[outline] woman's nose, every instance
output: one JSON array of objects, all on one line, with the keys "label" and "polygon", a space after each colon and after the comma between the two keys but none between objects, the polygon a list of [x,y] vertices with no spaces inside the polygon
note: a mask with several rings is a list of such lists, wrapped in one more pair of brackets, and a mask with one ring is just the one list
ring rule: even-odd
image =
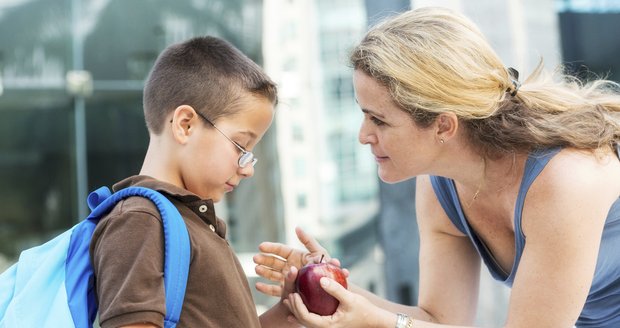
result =
[{"label": "woman's nose", "polygon": [[371,144],[376,143],[377,140],[375,135],[369,131],[365,127],[363,123],[358,134],[358,139],[360,143],[365,145],[367,144]]}]

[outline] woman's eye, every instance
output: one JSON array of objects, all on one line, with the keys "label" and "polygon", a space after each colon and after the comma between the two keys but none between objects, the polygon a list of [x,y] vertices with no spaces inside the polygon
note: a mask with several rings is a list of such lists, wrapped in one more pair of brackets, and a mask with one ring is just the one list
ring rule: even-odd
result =
[{"label": "woman's eye", "polygon": [[370,116],[370,120],[376,125],[379,126],[385,124],[384,122],[380,120],[373,116]]}]

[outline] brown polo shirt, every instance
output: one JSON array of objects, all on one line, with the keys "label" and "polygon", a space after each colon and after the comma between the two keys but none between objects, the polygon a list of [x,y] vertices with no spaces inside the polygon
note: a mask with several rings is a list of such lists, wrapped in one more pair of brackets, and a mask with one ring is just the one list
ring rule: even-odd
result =
[{"label": "brown polo shirt", "polygon": [[[102,327],[114,327],[136,323],[150,322],[162,327],[165,310],[165,302],[163,276],[163,234],[161,218],[154,204],[146,198],[131,197],[118,203],[110,213],[98,223],[89,248],[96,278],[96,291],[98,296],[100,323]],[[131,186],[147,187],[161,192],[179,209],[188,229],[191,247],[191,258],[186,293],[178,327],[260,327],[247,279],[237,258],[225,237],[226,224],[216,217],[212,201],[202,199],[188,191],[146,176],[134,176],[120,182],[112,187],[115,191]]]}]

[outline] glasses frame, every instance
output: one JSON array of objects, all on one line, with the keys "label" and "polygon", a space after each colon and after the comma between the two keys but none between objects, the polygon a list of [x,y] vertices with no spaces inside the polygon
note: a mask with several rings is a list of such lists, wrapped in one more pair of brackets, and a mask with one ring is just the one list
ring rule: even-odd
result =
[{"label": "glasses frame", "polygon": [[213,123],[213,122],[197,111],[196,110],[196,114],[212,126],[222,135],[234,145],[241,152],[241,156],[239,157],[238,164],[240,168],[245,168],[249,163],[253,168],[258,160],[251,151],[247,151],[246,149],[230,138]]}]

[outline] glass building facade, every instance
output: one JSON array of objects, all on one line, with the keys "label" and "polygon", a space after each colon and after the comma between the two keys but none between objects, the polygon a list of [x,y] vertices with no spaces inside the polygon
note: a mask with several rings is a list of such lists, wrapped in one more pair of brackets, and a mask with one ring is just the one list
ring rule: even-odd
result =
[{"label": "glass building facade", "polygon": [[620,82],[620,59],[617,55],[620,51],[620,41],[614,31],[620,30],[620,1],[616,0],[558,0],[557,4],[562,50],[563,62],[570,73],[586,80],[601,77]]},{"label": "glass building facade", "polygon": [[[262,62],[261,39],[261,1],[243,0],[187,0],[175,1],[153,0],[30,0],[0,1],[0,186],[0,255],[4,263],[12,262],[21,250],[44,241],[73,225],[88,212],[85,199],[88,192],[102,185],[110,186],[121,179],[139,172],[148,143],[148,135],[142,115],[142,92],[143,82],[157,56],[167,45],[195,36],[209,34],[225,38],[257,62]],[[227,206],[234,210],[235,205],[232,199]]]}]

